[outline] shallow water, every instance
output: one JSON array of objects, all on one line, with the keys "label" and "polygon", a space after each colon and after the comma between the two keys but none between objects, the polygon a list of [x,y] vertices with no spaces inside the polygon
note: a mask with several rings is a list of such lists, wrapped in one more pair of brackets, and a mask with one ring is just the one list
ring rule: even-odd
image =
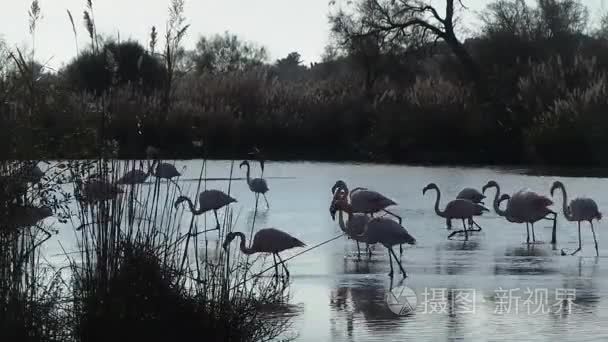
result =
[{"label": "shallow water", "polygon": [[[442,191],[442,206],[464,187],[480,188],[489,180],[496,180],[507,194],[526,187],[547,195],[553,180],[563,180],[571,196],[588,196],[595,199],[601,209],[608,205],[608,181],[602,178],[531,176],[528,171],[473,168],[438,168],[358,164],[300,163],[267,162],[265,174],[268,178],[270,209],[256,215],[256,228],[275,227],[290,233],[311,246],[334,237],[342,232],[329,215],[330,189],[337,179],[343,179],[350,187],[363,186],[383,193],[397,202],[394,212],[403,217],[405,226],[418,242],[417,246],[405,248],[402,263],[409,275],[403,282],[396,272],[392,286],[407,286],[416,292],[418,305],[413,313],[401,316],[389,310],[385,298],[391,286],[387,250],[377,245],[371,260],[356,261],[354,242],[341,238],[287,262],[291,273],[292,308],[279,314],[294,315],[291,334],[297,334],[297,341],[385,341],[414,339],[418,341],[556,340],[565,341],[595,341],[608,339],[608,327],[604,323],[608,316],[608,241],[604,223],[595,224],[601,254],[596,258],[589,224],[583,224],[583,251],[577,256],[560,256],[560,248],[575,249],[577,244],[576,223],[566,222],[561,213],[561,197],[556,197],[553,210],[560,211],[556,249],[549,243],[551,236],[550,221],[536,224],[536,238],[546,243],[528,247],[525,243],[525,225],[510,224],[492,212],[477,220],[484,230],[473,234],[468,242],[447,240],[445,221],[434,214],[434,192],[423,196],[421,190],[429,182],[436,182]],[[237,229],[248,233],[254,214],[255,198],[241,179],[232,184],[231,192],[239,201],[234,207],[238,216]],[[75,248],[73,231],[63,230],[45,246],[48,257],[62,253],[58,241],[68,250]],[[228,177],[230,170],[230,161],[207,162],[206,177]],[[202,161],[177,162],[176,166],[188,165],[181,179],[198,179]],[[206,186],[227,191],[226,181],[209,181]],[[181,181],[184,191],[194,196],[196,183]],[[573,299],[571,308],[568,300],[556,301],[556,295]],[[283,255],[287,258],[298,251],[287,251]],[[235,176],[242,176],[242,171],[235,167]],[[213,215],[205,218],[210,225],[213,221]],[[210,240],[216,239],[215,234],[208,234]]]}]

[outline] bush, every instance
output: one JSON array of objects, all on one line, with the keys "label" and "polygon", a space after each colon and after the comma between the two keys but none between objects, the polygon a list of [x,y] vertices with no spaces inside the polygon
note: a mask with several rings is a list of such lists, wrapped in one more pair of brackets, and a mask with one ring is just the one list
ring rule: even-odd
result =
[{"label": "bush", "polygon": [[606,74],[600,74],[589,80],[585,88],[571,90],[561,98],[554,100],[553,105],[536,119],[533,126],[528,130],[528,138],[532,153],[541,162],[563,165],[606,165],[606,159],[602,152],[598,150],[598,146],[604,146],[608,142],[608,138],[605,133],[608,129],[608,118],[606,114],[608,110],[608,95]]}]

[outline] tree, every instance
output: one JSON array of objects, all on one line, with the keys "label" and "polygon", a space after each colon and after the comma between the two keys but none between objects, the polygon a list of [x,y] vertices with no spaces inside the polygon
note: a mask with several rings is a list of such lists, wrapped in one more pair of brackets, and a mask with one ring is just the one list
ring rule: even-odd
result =
[{"label": "tree", "polygon": [[277,60],[275,64],[275,68],[279,78],[282,79],[293,80],[300,79],[305,76],[305,72],[308,71],[306,67],[302,65],[303,61],[302,62],[301,55],[297,52],[291,52],[285,57]]},{"label": "tree", "polygon": [[470,78],[476,84],[479,93],[485,93],[485,82],[477,64],[456,35],[455,28],[455,7],[454,0],[445,0],[445,13],[442,17],[435,7],[431,5],[426,1],[410,0],[360,0],[355,2],[350,6],[350,12],[340,9],[335,15],[331,15],[332,31],[346,37],[354,38],[370,36],[390,44],[395,43],[424,43],[430,38],[443,40],[462,64]]},{"label": "tree", "polygon": [[589,15],[587,7],[578,0],[539,0],[537,5],[541,21],[543,25],[544,31],[547,35],[547,38],[563,39],[574,35],[578,35],[583,33],[587,27]]},{"label": "tree", "polygon": [[226,32],[222,35],[217,34],[211,37],[206,37],[202,36],[196,44],[196,49],[189,54],[198,73],[219,73],[242,70],[261,65],[269,58],[265,47],[260,47],[253,43],[243,41],[235,35]]},{"label": "tree", "polygon": [[98,53],[91,49],[82,53],[67,66],[65,70],[68,81],[74,88],[101,94],[113,85],[119,85],[130,84],[136,88],[148,92],[159,89],[163,86],[165,72],[162,63],[155,57],[148,54],[142,45],[134,41],[119,42],[106,42]]}]

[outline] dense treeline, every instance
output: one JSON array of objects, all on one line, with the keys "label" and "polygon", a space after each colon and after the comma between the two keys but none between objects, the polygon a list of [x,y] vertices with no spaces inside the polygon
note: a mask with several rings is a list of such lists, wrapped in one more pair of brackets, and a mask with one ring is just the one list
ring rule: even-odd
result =
[{"label": "dense treeline", "polygon": [[[3,124],[24,128],[22,133],[12,138],[14,147],[28,140],[52,157],[83,157],[95,153],[104,140],[117,140],[119,156],[139,156],[150,143],[161,147],[166,154],[176,157],[231,157],[257,146],[270,158],[342,159],[434,163],[523,163],[608,165],[598,148],[608,137],[606,74],[608,66],[608,17],[593,25],[587,8],[581,0],[538,0],[533,5],[523,0],[499,0],[489,3],[481,15],[481,29],[469,38],[459,33],[458,11],[469,11],[458,1],[444,0],[438,8],[417,1],[361,0],[342,4],[333,0],[330,4],[331,41],[320,63],[305,63],[297,52],[271,62],[265,48],[227,33],[201,38],[192,51],[180,43],[188,28],[184,18],[173,18],[167,35],[160,37],[154,28],[148,42],[102,40],[89,21],[91,44],[63,69],[53,73],[14,52],[5,55],[12,62],[1,71],[0,97]],[[192,141],[203,141],[202,148]]]}]

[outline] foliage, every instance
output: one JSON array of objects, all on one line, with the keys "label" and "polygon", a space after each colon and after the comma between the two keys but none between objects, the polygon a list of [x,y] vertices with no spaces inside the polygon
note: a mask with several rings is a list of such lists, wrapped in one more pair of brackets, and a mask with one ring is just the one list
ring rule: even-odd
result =
[{"label": "foliage", "polygon": [[84,51],[66,67],[64,73],[70,85],[77,90],[91,92],[97,94],[102,94],[113,86],[130,84],[133,88],[140,89],[145,93],[149,93],[162,87],[165,81],[164,77],[165,73],[164,68],[158,58],[147,53],[143,46],[133,40],[123,42],[107,42],[97,54],[94,50]]},{"label": "foliage", "polygon": [[217,34],[211,37],[201,36],[196,44],[196,49],[189,54],[189,57],[193,62],[196,72],[200,74],[205,73],[221,73],[246,70],[250,68],[262,65],[268,58],[267,50],[263,47],[259,47],[252,43],[240,40],[237,36],[226,31],[223,35]]}]

